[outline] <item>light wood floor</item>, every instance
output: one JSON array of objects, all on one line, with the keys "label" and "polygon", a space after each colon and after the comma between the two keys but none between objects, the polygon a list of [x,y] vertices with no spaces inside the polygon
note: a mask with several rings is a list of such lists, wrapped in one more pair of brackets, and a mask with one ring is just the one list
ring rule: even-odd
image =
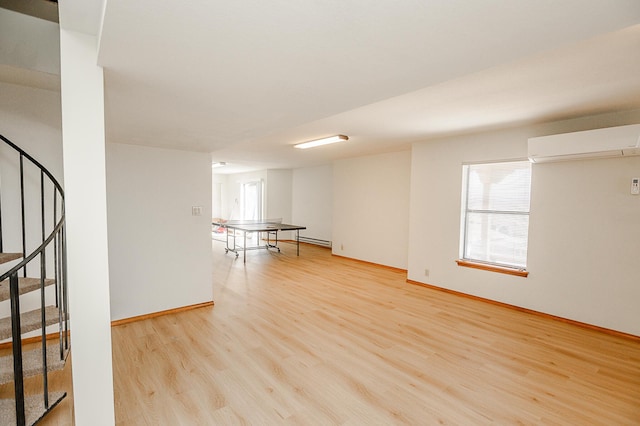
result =
[{"label": "light wood floor", "polygon": [[[259,251],[249,252],[246,265],[231,255],[225,255],[222,242],[214,244],[215,306],[113,327],[114,379],[117,424],[124,425],[277,425],[281,424],[330,425],[450,424],[457,425],[509,424],[546,425],[640,425],[640,342],[406,283],[404,273],[331,256],[330,250],[304,245],[297,259],[294,246],[285,243],[282,254]],[[69,425],[70,402],[43,425]]]}]

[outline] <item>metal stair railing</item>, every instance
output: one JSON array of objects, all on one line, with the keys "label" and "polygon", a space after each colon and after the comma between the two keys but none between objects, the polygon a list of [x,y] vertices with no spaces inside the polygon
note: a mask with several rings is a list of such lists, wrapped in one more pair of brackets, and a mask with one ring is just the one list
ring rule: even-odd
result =
[{"label": "metal stair railing", "polygon": [[[27,267],[32,261],[39,259],[41,326],[43,397],[44,415],[54,407],[62,398],[53,402],[49,401],[46,331],[45,298],[45,282],[47,275],[47,248],[53,252],[53,265],[55,281],[55,302],[58,312],[60,358],[63,359],[69,347],[68,312],[68,295],[66,279],[67,262],[66,253],[64,194],[63,188],[51,173],[35,159],[1,134],[0,139],[19,154],[21,228],[22,260],[0,276],[0,282],[9,279],[10,289],[13,361],[14,359],[14,381],[16,412],[16,424],[21,426],[26,424],[21,329],[20,319],[19,276],[20,270],[23,277],[27,278]],[[25,158],[40,171],[40,233],[41,244],[27,255],[27,240],[25,206]],[[47,235],[46,227],[45,176],[53,186],[52,215],[53,222],[52,229]],[[4,249],[2,228],[7,222],[5,217],[3,221],[1,198],[0,194],[0,253]]]}]

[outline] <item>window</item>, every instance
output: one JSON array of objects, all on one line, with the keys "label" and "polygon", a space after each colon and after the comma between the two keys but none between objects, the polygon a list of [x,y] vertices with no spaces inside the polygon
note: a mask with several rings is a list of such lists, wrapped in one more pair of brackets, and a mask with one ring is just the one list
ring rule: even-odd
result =
[{"label": "window", "polygon": [[241,189],[241,220],[251,220],[258,221],[262,219],[262,181],[250,181],[242,184]]},{"label": "window", "polygon": [[524,271],[526,269],[529,221],[531,165],[528,161],[507,162],[463,165],[463,190],[461,232],[461,255],[462,261],[491,265]]}]

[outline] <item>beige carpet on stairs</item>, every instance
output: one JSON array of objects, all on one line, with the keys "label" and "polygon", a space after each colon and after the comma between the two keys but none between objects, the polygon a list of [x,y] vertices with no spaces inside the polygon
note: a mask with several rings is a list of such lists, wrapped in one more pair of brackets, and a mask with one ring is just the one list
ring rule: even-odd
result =
[{"label": "beige carpet on stairs", "polygon": [[[20,277],[19,276],[18,281],[19,294],[25,294],[34,291],[39,290],[41,282],[40,278]],[[7,280],[0,282],[0,301],[9,300],[10,298],[9,280]],[[45,279],[45,287],[53,284],[56,281],[52,279]]]},{"label": "beige carpet on stairs", "polygon": [[22,257],[22,253],[0,253],[0,264],[16,260]]},{"label": "beige carpet on stairs", "polygon": [[[45,410],[44,406],[43,395],[38,395],[36,396],[29,396],[25,398],[25,409],[26,425],[32,425],[44,415]],[[0,401],[0,425],[16,425],[15,406],[15,401],[12,399],[4,399]],[[56,405],[65,396],[66,392],[54,392],[49,394],[49,406],[52,407]]]},{"label": "beige carpet on stairs", "polygon": [[[21,316],[21,332],[24,333],[35,330],[41,329],[41,318],[40,309],[22,313]],[[7,317],[0,319],[0,340],[8,339],[12,337],[11,318]],[[59,319],[58,314],[58,309],[54,306],[47,306],[45,309],[46,325],[51,325],[57,323]]]},{"label": "beige carpet on stairs", "polygon": [[[42,352],[41,348],[35,349],[23,352],[23,377],[29,377],[43,373],[42,360]],[[63,368],[65,364],[65,360],[60,358],[60,349],[57,342],[52,342],[47,345],[47,371],[53,371],[58,370]],[[13,381],[13,356],[11,355],[0,357],[0,384],[7,383]]]}]

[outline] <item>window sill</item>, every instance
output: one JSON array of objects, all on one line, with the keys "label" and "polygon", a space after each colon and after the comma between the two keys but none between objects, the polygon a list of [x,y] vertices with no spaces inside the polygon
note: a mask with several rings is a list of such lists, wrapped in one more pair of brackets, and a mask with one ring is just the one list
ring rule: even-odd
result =
[{"label": "window sill", "polygon": [[527,277],[529,273],[528,271],[518,269],[486,264],[473,262],[465,260],[460,259],[455,262],[460,266],[472,268],[494,272],[517,276],[522,277]]}]

